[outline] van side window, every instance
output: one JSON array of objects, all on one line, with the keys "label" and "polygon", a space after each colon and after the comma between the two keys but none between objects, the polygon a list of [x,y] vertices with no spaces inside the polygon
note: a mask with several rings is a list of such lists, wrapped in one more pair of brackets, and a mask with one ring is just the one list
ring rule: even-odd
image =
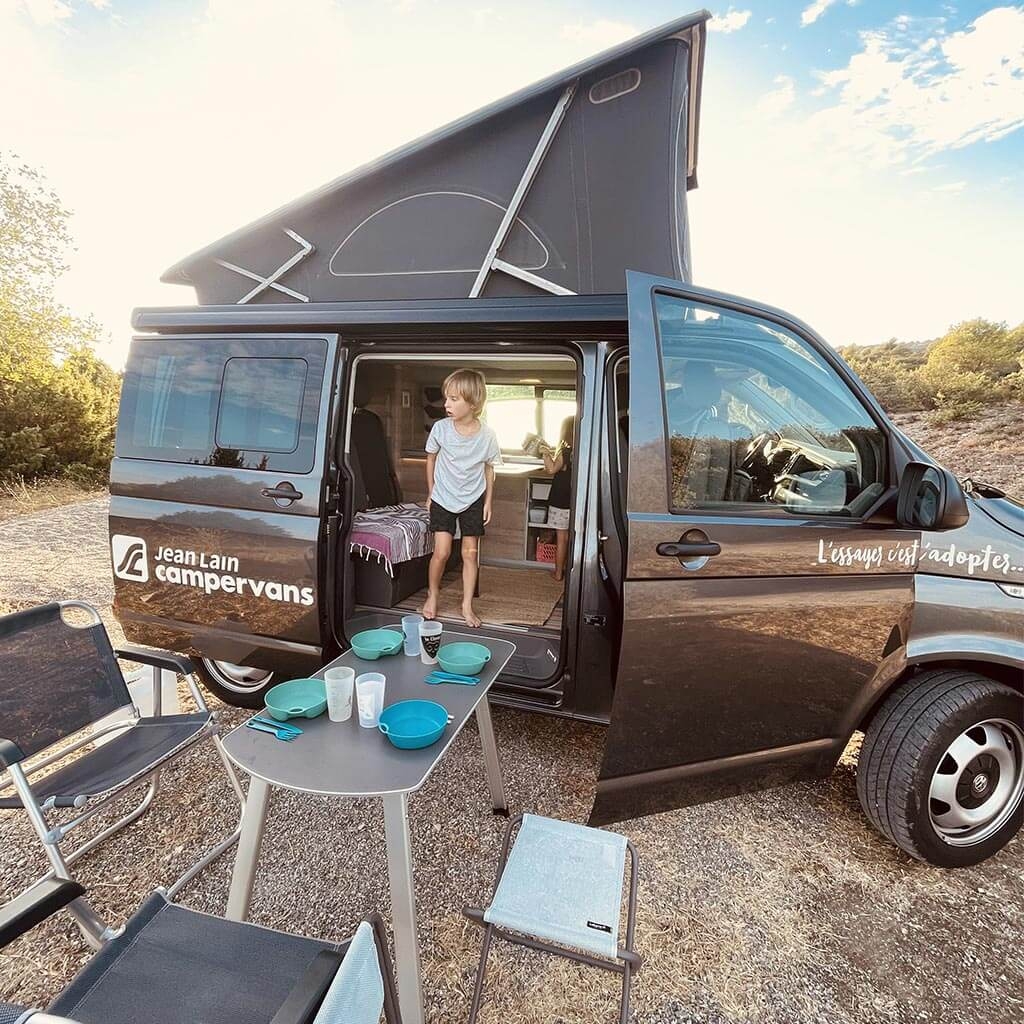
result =
[{"label": "van side window", "polygon": [[672,511],[764,509],[765,503],[794,513],[854,517],[862,516],[885,489],[885,435],[834,370],[804,340],[772,322],[659,294],[655,301],[661,355],[668,442]]},{"label": "van side window", "polygon": [[307,371],[305,360],[284,358],[230,358],[225,366],[216,437],[218,447],[229,449],[258,450],[266,452],[293,452],[298,443],[301,406]]},{"label": "van side window", "polygon": [[130,349],[122,390],[116,449],[117,457],[248,470],[306,473],[314,466],[320,399],[327,349],[323,340],[307,338],[250,338],[225,337],[198,339],[135,339]]}]

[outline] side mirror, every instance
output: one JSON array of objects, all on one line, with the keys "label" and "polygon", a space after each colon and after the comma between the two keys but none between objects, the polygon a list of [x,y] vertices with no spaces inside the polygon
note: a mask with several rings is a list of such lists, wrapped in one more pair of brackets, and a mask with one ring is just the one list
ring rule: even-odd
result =
[{"label": "side mirror", "polygon": [[910,462],[906,467],[900,480],[897,498],[897,520],[900,525],[925,530],[941,530],[959,527],[967,523],[969,516],[969,510],[964,492],[955,476],[942,467],[919,462]]}]

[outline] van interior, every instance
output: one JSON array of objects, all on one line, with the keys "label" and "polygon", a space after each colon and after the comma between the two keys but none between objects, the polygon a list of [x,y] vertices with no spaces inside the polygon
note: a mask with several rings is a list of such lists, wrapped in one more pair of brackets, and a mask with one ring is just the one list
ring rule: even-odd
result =
[{"label": "van interior", "polygon": [[[554,581],[556,533],[547,522],[552,478],[530,441],[531,435],[557,445],[565,419],[577,413],[577,364],[569,356],[403,355],[365,354],[355,359],[343,458],[352,482],[353,512],[342,547],[347,637],[365,629],[399,625],[401,615],[420,611],[427,594],[428,568],[434,544],[428,524],[425,441],[434,422],[445,415],[442,385],[448,374],[461,366],[478,370],[486,377],[488,396],[482,419],[497,432],[504,464],[496,470],[491,520],[480,543],[480,572],[474,606],[484,635],[512,639],[518,647],[502,678],[535,691],[553,684],[559,678],[566,585],[572,566],[567,564],[565,581]],[[452,632],[472,633],[461,614],[462,576],[458,536],[443,579],[437,618]]]}]

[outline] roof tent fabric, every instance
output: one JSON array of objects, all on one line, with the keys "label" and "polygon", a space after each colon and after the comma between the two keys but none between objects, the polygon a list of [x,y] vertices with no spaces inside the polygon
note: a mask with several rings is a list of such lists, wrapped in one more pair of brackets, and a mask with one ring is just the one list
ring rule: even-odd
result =
[{"label": "roof tent fabric", "polygon": [[353,172],[186,258],[163,274],[166,282],[194,285],[200,304],[512,296],[544,293],[609,293],[622,291],[626,268],[688,281],[691,277],[685,191],[696,185],[697,127],[707,11],[702,11],[658,28],[542,81]]}]

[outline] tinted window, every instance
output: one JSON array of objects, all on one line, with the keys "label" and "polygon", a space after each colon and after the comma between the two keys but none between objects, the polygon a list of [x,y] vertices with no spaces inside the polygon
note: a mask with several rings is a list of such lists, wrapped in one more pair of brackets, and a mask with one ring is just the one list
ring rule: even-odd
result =
[{"label": "tinted window", "polygon": [[286,453],[294,451],[298,443],[301,408],[307,369],[306,363],[300,359],[272,358],[232,358],[227,361],[224,372],[220,410],[217,427],[216,442],[222,448]]},{"label": "tinted window", "polygon": [[672,510],[762,508],[767,504],[797,513],[860,516],[883,491],[885,436],[834,370],[805,341],[776,324],[753,317],[702,306],[671,296],[658,294],[656,302],[668,435]]},{"label": "tinted window", "polygon": [[133,342],[126,367],[115,450],[118,457],[193,464],[304,473],[314,468],[319,403],[326,356],[326,343],[315,339],[143,339]]}]

